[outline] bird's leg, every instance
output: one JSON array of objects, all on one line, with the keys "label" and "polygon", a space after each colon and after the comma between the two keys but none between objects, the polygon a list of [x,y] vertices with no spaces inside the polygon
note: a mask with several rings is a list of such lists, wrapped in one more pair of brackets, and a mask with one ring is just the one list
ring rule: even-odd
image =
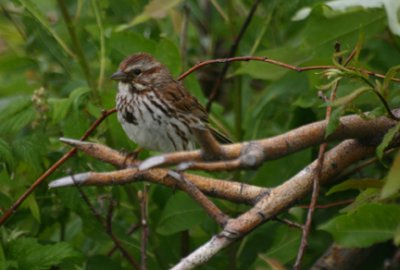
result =
[{"label": "bird's leg", "polygon": [[191,126],[191,128],[195,136],[197,141],[200,145],[201,146],[202,154],[204,160],[218,160],[222,159],[226,156],[225,155],[219,143],[214,137],[211,132],[207,127],[203,126],[195,125],[196,126]]},{"label": "bird's leg", "polygon": [[129,166],[135,165],[137,163],[137,159],[140,153],[143,149],[142,147],[137,147],[134,151],[126,153],[125,155],[125,159],[124,159],[122,167],[125,168]]}]

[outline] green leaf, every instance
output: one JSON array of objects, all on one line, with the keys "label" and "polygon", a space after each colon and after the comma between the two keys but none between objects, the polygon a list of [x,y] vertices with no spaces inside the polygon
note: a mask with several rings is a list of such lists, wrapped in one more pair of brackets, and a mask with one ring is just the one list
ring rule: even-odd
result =
[{"label": "green leaf", "polygon": [[307,21],[307,25],[301,33],[304,38],[303,43],[314,49],[323,46],[323,48],[319,48],[318,53],[320,54],[324,52],[323,49],[332,51],[332,44],[339,40],[341,44],[356,44],[359,37],[360,32],[366,35],[366,39],[380,31],[385,23],[386,18],[385,13],[381,10],[364,10],[360,9],[342,13],[335,12],[323,5],[315,5]]},{"label": "green leaf", "polygon": [[165,207],[163,212],[159,223],[157,227],[157,232],[163,235],[170,235],[182,231],[190,229],[198,225],[203,221],[206,215],[203,209],[194,201],[184,193],[180,192],[171,197],[168,201]]},{"label": "green leaf", "polygon": [[385,184],[381,192],[381,198],[384,199],[389,197],[399,192],[400,188],[400,152],[398,152],[389,171]]},{"label": "green leaf", "polygon": [[58,265],[64,260],[68,258],[75,257],[79,255],[68,243],[62,242],[50,245],[43,245],[38,243],[36,239],[32,238],[19,238],[14,241],[10,242],[6,249],[6,254],[9,260],[15,260],[18,265],[18,269],[45,270]]},{"label": "green leaf", "polygon": [[4,163],[6,164],[9,174],[14,166],[15,161],[12,153],[10,145],[7,142],[0,138],[0,162],[6,162]]},{"label": "green leaf", "polygon": [[332,187],[326,194],[326,195],[330,195],[334,193],[351,189],[357,189],[376,188],[380,188],[384,185],[382,180],[372,179],[350,179]]},{"label": "green leaf", "polygon": [[31,195],[27,197],[23,204],[23,205],[28,207],[30,210],[33,217],[40,223],[41,221],[39,207],[35,198],[34,195]]},{"label": "green leaf", "polygon": [[381,93],[386,96],[387,95],[387,91],[389,87],[389,86],[392,82],[392,79],[395,78],[396,74],[400,71],[400,67],[399,65],[390,68],[385,75],[384,81],[382,86],[380,90]]},{"label": "green leaf", "polygon": [[395,126],[388,130],[388,131],[385,135],[382,141],[379,145],[376,150],[376,154],[379,159],[381,160],[383,156],[383,154],[385,150],[389,145],[392,141],[394,137],[400,129],[400,122],[398,122]]},{"label": "green leaf", "polygon": [[51,110],[52,114],[51,118],[52,118],[53,123],[57,123],[65,118],[69,111],[72,103],[71,99],[67,98],[63,98],[59,99],[49,99],[49,103]]},{"label": "green leaf", "polygon": [[396,230],[400,223],[400,205],[368,204],[367,204],[362,206],[354,212],[336,217],[318,228],[330,233],[333,237],[336,243],[345,247],[365,247],[370,246],[376,243],[383,242],[393,238]]},{"label": "green leaf", "polygon": [[183,0],[152,0],[145,7],[143,12],[134,18],[133,17],[132,21],[127,24],[122,25],[117,28],[116,31],[120,31],[124,30],[128,28],[144,22],[152,18],[158,19],[163,18],[166,16],[168,11],[172,8],[179,4]]},{"label": "green leaf", "polygon": [[350,103],[358,97],[364,93],[372,89],[369,87],[362,87],[353,91],[348,95],[341,97],[333,101],[331,105],[335,107],[340,106],[346,105]]},{"label": "green leaf", "polygon": [[157,59],[166,66],[167,66],[173,76],[176,77],[178,76],[181,69],[180,65],[181,61],[178,46],[177,48],[176,43],[166,38],[162,38],[158,43],[154,52],[154,57]]},{"label": "green leaf", "polygon": [[289,228],[283,229],[285,228],[280,228],[275,231],[277,237],[273,237],[271,243],[271,247],[263,255],[279,260],[281,262],[285,263],[289,261],[295,257],[296,253],[296,248],[299,244],[301,239],[301,235],[300,231]]},{"label": "green leaf", "polygon": [[341,106],[332,111],[331,115],[330,116],[328,124],[326,128],[325,134],[325,138],[327,138],[327,137],[335,132],[340,123],[340,118],[343,114],[344,112],[344,108],[345,107]]},{"label": "green leaf", "polygon": [[4,121],[4,120],[9,118],[21,111],[25,110],[31,103],[30,97],[26,96],[10,96],[12,97],[2,98],[0,101],[0,121]]},{"label": "green leaf", "polygon": [[0,243],[0,269],[7,269],[6,264],[6,258],[4,252],[3,247]]},{"label": "green leaf", "polygon": [[17,97],[7,98],[3,100],[0,104],[0,134],[14,134],[22,129],[34,120],[36,113],[34,109],[31,105],[30,97]]},{"label": "green leaf", "polygon": [[42,170],[42,166],[44,158],[46,155],[47,150],[46,148],[47,138],[45,135],[38,133],[25,137],[23,137],[18,139],[13,142],[13,147],[15,151],[15,154],[37,173],[40,173]]},{"label": "green leaf", "polygon": [[89,87],[78,87],[71,92],[69,97],[74,106],[74,110],[75,108],[77,110],[79,106],[80,105],[85,102],[85,99],[87,99],[91,90]]},{"label": "green leaf", "polygon": [[364,205],[369,204],[372,202],[378,202],[381,189],[373,188],[368,188],[364,190],[363,190],[358,194],[353,203],[345,207],[340,210],[340,213],[348,213],[357,211],[360,207]]},{"label": "green leaf", "polygon": [[400,225],[399,225],[396,230],[394,240],[395,245],[399,247],[400,245]]},{"label": "green leaf", "polygon": [[118,270],[119,269],[123,269],[118,263],[110,258],[110,257],[102,255],[97,255],[95,256],[89,257],[86,264],[86,270],[103,270],[114,269]]},{"label": "green leaf", "polygon": [[52,29],[46,17],[42,12],[36,5],[36,4],[29,0],[19,0],[20,3],[32,14],[35,19],[39,21],[42,25],[59,44],[64,50],[69,55],[74,58],[74,54],[60,37],[57,33],[57,32]]},{"label": "green leaf", "polygon": [[112,33],[112,36],[108,40],[109,45],[107,47],[111,48],[119,54],[114,57],[118,63],[126,56],[136,52],[143,52],[143,51],[151,53],[155,51],[157,44],[154,40],[147,39],[141,35],[137,34],[133,32],[126,32],[122,33],[121,32],[117,33]]}]

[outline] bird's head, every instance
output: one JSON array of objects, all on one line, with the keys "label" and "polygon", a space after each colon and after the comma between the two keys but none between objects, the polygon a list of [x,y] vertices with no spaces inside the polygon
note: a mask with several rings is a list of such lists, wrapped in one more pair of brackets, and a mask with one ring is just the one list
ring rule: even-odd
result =
[{"label": "bird's head", "polygon": [[139,53],[132,55],[123,60],[119,66],[119,70],[112,75],[110,79],[118,81],[121,86],[132,86],[136,90],[140,91],[148,88],[149,84],[156,85],[161,84],[165,81],[173,78],[167,68],[150,55],[146,53]]}]

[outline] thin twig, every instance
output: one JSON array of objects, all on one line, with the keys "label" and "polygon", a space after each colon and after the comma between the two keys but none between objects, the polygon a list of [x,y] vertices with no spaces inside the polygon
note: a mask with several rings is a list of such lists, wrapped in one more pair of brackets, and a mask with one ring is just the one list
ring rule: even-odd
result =
[{"label": "thin twig", "polygon": [[[317,205],[316,204],[315,209],[325,209],[338,206],[350,204],[350,203],[354,202],[354,199],[347,199],[349,200],[344,200],[335,202],[322,205]],[[312,206],[310,205],[300,205],[297,207],[304,208],[309,208]]]},{"label": "thin twig", "polygon": [[[354,167],[344,171],[336,178],[340,179],[344,179],[357,172],[362,170],[364,168],[378,161],[379,159],[377,156],[370,158],[361,162]],[[384,156],[386,156],[391,153],[399,149],[395,148],[391,148],[393,149],[389,149],[384,152]]]},{"label": "thin twig", "polygon": [[91,3],[92,3],[92,7],[94,12],[99,32],[100,47],[99,66],[99,75],[97,85],[97,90],[93,90],[95,91],[99,91],[102,87],[104,79],[106,60],[105,40],[104,29],[101,16],[101,13],[99,9],[98,4],[96,0],[92,0]]},{"label": "thin twig", "polygon": [[100,102],[100,98],[96,87],[90,72],[90,69],[86,58],[84,53],[80,42],[77,36],[74,23],[68,11],[66,4],[63,0],[57,0],[62,15],[66,24],[67,28],[69,34],[74,48],[74,52],[76,53],[78,61],[81,67],[87,82],[89,86],[92,90],[94,96],[98,102]]},{"label": "thin twig", "polygon": [[[325,157],[325,153],[327,148],[327,143],[325,142],[320,145],[319,150],[317,164],[314,171],[312,193],[310,207],[308,211],[306,222],[303,228],[303,232],[301,241],[299,249],[295,263],[292,269],[298,270],[300,269],[301,263],[306,249],[308,245],[308,236],[310,232],[313,216],[317,202],[319,194],[320,186],[320,181],[322,174],[322,169]],[[331,105],[334,100],[335,100],[336,96],[337,89],[339,85],[339,81],[337,80],[332,89],[329,101]],[[326,113],[325,118],[327,122],[330,118],[332,110],[332,106],[328,105],[326,109]],[[336,42],[335,47],[336,54],[340,52],[340,44]],[[342,63],[342,58],[339,58],[337,62]]]},{"label": "thin twig", "polygon": [[108,234],[114,243],[118,250],[119,249],[121,253],[129,262],[135,269],[139,270],[140,268],[137,262],[130,255],[121,244],[119,240],[112,232],[112,231],[107,229],[107,225],[105,220],[101,217],[100,213],[96,210],[83,190],[79,185],[74,179],[73,176],[71,176],[74,181],[75,185],[83,200],[86,203],[93,215],[104,228],[106,233]]},{"label": "thin twig", "polygon": [[169,171],[168,175],[175,179],[178,187],[184,191],[190,196],[197,202],[199,203],[202,208],[206,211],[208,215],[212,218],[222,227],[224,227],[228,220],[228,216],[225,214],[209,199],[191,182],[184,177],[181,173],[174,171]]},{"label": "thin twig", "polygon": [[[249,12],[238,34],[233,43],[228,54],[228,57],[232,57],[235,55],[238,48],[240,42],[251,21],[256,10],[260,2],[260,0],[255,0],[252,7]],[[218,77],[216,82],[208,98],[208,101],[206,105],[206,110],[209,112],[211,108],[212,104],[216,97],[220,88],[222,82],[226,74],[229,67],[230,62],[225,62],[225,63],[219,76]]]},{"label": "thin twig", "polygon": [[148,209],[147,211],[148,191],[148,184],[144,182],[144,186],[143,191],[138,191],[138,198],[140,203],[141,217],[141,222],[140,220],[142,232],[141,235],[141,270],[146,270],[147,268],[147,250],[149,234],[147,215]]},{"label": "thin twig", "polygon": [[[13,204],[0,218],[0,225],[2,225],[19,207],[28,196],[49,176],[59,167],[67,160],[74,155],[78,150],[74,147],[69,151],[65,154],[56,162],[45,172],[38,178],[35,181]],[[114,109],[109,109],[111,110],[106,110],[102,112],[102,114],[91,126],[84,134],[80,139],[82,141],[88,138],[90,134],[94,131],[101,122],[110,115],[117,111]]]},{"label": "thin twig", "polygon": [[112,233],[112,219],[114,211],[115,203],[112,196],[110,196],[109,199],[108,208],[106,217],[105,221],[105,225],[107,232]]},{"label": "thin twig", "polygon": [[[130,228],[127,230],[126,235],[128,236],[132,234],[134,232],[141,227],[141,224],[139,223],[134,223],[136,224],[132,224]],[[117,247],[118,246],[114,245],[107,254],[107,256],[112,256],[117,249]]]},{"label": "thin twig", "polygon": [[274,220],[278,221],[279,222],[283,223],[289,226],[290,227],[291,227],[303,230],[303,225],[300,224],[287,219],[275,217]]},{"label": "thin twig", "polygon": [[[299,67],[275,60],[266,57],[254,56],[237,56],[239,57],[223,58],[206,60],[199,63],[189,69],[178,77],[178,81],[183,79],[195,71],[207,65],[218,63],[222,63],[240,61],[259,61],[268,63],[272,64],[291,70],[298,72],[305,72],[303,71],[317,70],[338,69],[338,67],[334,65],[319,65],[315,66]],[[385,75],[380,74],[372,71],[360,69],[354,67],[350,67],[347,69],[358,71],[369,75],[375,77],[383,79],[385,78]],[[391,78],[392,81],[400,83],[400,78]]]}]

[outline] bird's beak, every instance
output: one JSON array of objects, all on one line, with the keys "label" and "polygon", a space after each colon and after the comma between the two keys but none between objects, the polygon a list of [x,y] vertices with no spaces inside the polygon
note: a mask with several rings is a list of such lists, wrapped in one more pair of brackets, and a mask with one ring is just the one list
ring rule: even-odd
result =
[{"label": "bird's beak", "polygon": [[118,71],[114,73],[111,77],[112,80],[119,81],[127,79],[127,74],[122,71]]}]

